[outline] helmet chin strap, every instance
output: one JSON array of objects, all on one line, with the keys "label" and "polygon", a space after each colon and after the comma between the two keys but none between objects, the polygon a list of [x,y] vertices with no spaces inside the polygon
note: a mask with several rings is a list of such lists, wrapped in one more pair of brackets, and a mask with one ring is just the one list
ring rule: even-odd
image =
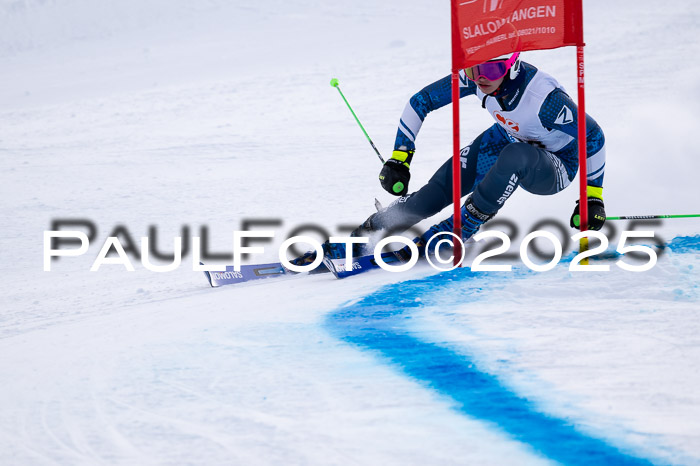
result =
[{"label": "helmet chin strap", "polygon": [[510,72],[505,75],[503,81],[497,89],[489,95],[491,96],[498,97],[506,96],[513,92],[520,85],[521,79],[523,79],[524,75],[520,69],[515,78],[511,79]]},{"label": "helmet chin strap", "polygon": [[493,91],[490,95],[490,96],[499,97],[505,94],[504,90],[510,82],[510,78],[507,73],[502,82],[497,89]]}]

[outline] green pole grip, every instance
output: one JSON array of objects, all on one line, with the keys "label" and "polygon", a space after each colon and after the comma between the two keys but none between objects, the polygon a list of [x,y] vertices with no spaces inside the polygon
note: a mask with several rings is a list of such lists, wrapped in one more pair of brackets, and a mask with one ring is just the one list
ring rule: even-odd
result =
[{"label": "green pole grip", "polygon": [[606,217],[606,220],[636,220],[653,219],[676,218],[695,218],[700,217],[700,214],[683,214],[679,215],[653,215],[631,216],[620,216]]}]

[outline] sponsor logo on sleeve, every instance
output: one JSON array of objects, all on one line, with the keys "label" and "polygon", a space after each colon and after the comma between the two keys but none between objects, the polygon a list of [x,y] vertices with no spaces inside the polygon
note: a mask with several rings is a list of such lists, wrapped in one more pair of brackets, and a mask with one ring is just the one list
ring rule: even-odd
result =
[{"label": "sponsor logo on sleeve", "polygon": [[573,115],[573,111],[566,106],[564,106],[559,113],[554,123],[560,125],[565,125],[574,122]]}]

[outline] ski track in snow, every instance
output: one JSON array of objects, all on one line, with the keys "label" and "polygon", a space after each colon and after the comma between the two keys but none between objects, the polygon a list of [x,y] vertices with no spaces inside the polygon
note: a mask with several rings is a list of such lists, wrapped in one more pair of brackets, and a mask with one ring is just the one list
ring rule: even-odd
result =
[{"label": "ski track in snow", "polygon": [[[321,275],[209,289],[202,274],[191,272],[191,253],[176,272],[160,274],[105,264],[96,274],[88,271],[104,240],[120,224],[136,243],[154,225],[160,251],[171,251],[173,236],[196,236],[207,225],[210,252],[227,252],[244,219],[281,218],[274,240],[253,262],[274,262],[277,246],[298,224],[316,223],[334,234],[367,218],[375,196],[386,205],[394,199],[377,187],[378,160],[329,81],[334,76],[383,155],[390,152],[402,108],[413,93],[449,72],[449,10],[426,2],[356,0],[350,4],[317,0],[271,1],[256,5],[218,0],[191,1],[30,0],[0,3],[0,219],[0,464],[547,464],[582,460],[537,435],[573,436],[610,454],[608,461],[640,459],[658,464],[700,464],[700,344],[698,250],[691,238],[698,234],[698,220],[668,220],[648,227],[672,247],[651,271],[639,274],[614,270],[580,277],[561,265],[551,272],[471,275],[466,270],[439,275],[424,265],[402,274],[375,272],[341,281]],[[605,196],[608,215],[697,213],[697,108],[700,104],[698,73],[700,3],[585,2],[587,111],[604,127],[608,150]],[[98,230],[86,256],[53,261],[51,272],[43,272],[42,232],[59,218],[88,219]],[[412,169],[411,188],[420,187],[451,152],[450,110],[433,112],[422,128]],[[577,192],[572,186],[564,194],[536,199],[520,189],[498,215],[516,222],[522,233],[544,217],[567,223]],[[527,422],[511,423],[507,414],[480,403],[441,366],[485,375]],[[574,50],[527,52],[523,58],[559,78],[569,91],[575,90]],[[463,100],[463,145],[492,123],[476,101]],[[376,347],[376,328],[388,335],[407,336],[407,345]],[[629,223],[608,221],[612,246]],[[426,226],[449,215],[445,211],[422,223]],[[378,299],[391,303],[379,317]],[[360,312],[350,319],[339,318],[352,308]]]}]

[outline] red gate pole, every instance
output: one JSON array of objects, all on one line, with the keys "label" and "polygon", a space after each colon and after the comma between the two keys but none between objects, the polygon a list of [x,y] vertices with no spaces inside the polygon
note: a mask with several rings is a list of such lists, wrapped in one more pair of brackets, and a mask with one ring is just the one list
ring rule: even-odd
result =
[{"label": "red gate pole", "polygon": [[[453,233],[461,240],[461,175],[460,152],[460,127],[459,120],[460,116],[459,105],[460,96],[459,81],[459,54],[462,53],[459,31],[457,12],[458,4],[457,0],[451,0],[451,7],[452,49],[452,69],[451,82],[453,117],[453,139],[452,180],[454,209],[453,216]],[[454,243],[453,254],[454,266],[460,265],[462,254],[462,243],[455,238]]]},{"label": "red gate pole", "polygon": [[[580,225],[580,232],[587,231],[588,219],[587,194],[587,151],[586,128],[585,97],[584,49],[585,44],[577,46],[577,67],[578,89],[578,145],[579,167],[580,195],[579,203]],[[580,252],[584,251],[588,249],[588,238],[582,238],[580,242]]]},{"label": "red gate pole", "polygon": [[[454,223],[454,234],[461,239],[461,173],[460,153],[459,96],[459,71],[453,71],[452,76],[453,125],[453,155],[452,160],[453,182],[453,195],[454,211],[453,215]],[[462,243],[455,238],[453,251],[454,257],[454,265],[458,266],[461,260],[462,254]]]}]

